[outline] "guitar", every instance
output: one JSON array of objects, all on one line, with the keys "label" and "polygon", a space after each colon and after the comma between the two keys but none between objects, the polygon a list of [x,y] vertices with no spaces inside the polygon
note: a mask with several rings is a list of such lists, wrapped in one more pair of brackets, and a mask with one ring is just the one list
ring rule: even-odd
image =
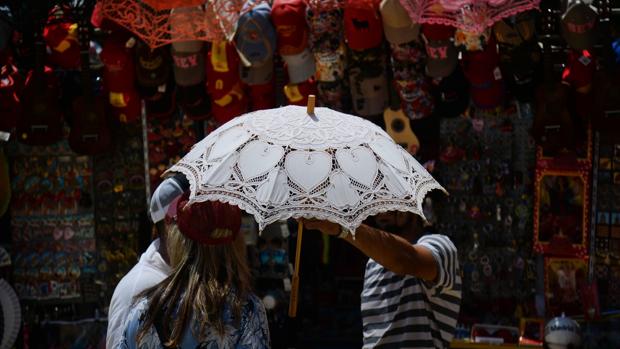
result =
[{"label": "guitar", "polygon": [[[417,154],[420,149],[420,143],[418,138],[412,130],[410,120],[402,109],[399,96],[393,84],[388,82],[389,103],[388,107],[384,110],[383,117],[385,124],[385,128],[388,134],[392,137],[395,142],[403,147],[410,153],[413,155]],[[391,69],[388,69],[388,74],[391,74]],[[392,79],[387,81],[393,81]]]},{"label": "guitar", "polygon": [[543,149],[543,153],[549,156],[556,156],[565,151],[574,151],[575,147],[575,127],[568,108],[569,102],[569,87],[558,80],[554,75],[554,68],[552,54],[552,41],[555,30],[555,25],[556,15],[553,10],[548,8],[542,21],[544,42],[543,41],[544,82],[536,91],[536,111],[534,120],[532,133],[535,140]]},{"label": "guitar", "polygon": [[87,7],[92,9],[92,2],[85,2],[80,9],[81,15],[78,17],[81,18],[79,29],[80,45],[82,95],[73,101],[73,117],[69,139],[69,145],[77,154],[92,155],[99,154],[105,152],[111,146],[111,138],[105,114],[105,102],[101,96],[95,96],[94,89],[91,78],[89,62],[89,24],[85,15]]},{"label": "guitar", "polygon": [[44,146],[53,144],[60,140],[63,136],[63,114],[59,105],[60,90],[58,78],[54,74],[52,69],[44,65],[46,53],[46,45],[43,41],[39,30],[35,35],[34,59],[35,65],[33,69],[28,73],[22,94],[21,102],[22,106],[22,114],[17,123],[16,133],[18,141],[28,145]]}]

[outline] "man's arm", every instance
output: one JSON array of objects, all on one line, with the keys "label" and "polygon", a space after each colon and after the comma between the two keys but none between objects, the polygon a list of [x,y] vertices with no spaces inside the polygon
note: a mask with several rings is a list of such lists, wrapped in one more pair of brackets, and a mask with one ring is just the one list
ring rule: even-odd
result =
[{"label": "man's arm", "polygon": [[[438,276],[438,265],[436,260],[432,253],[427,247],[419,245],[413,245],[408,241],[396,235],[362,224],[356,231],[354,239],[350,233],[345,239],[365,254],[387,269],[397,274],[404,275],[411,275],[427,281],[434,282]],[[338,235],[340,231],[340,226],[334,223],[325,221],[303,220],[305,226],[309,229],[317,230],[330,235]]]}]

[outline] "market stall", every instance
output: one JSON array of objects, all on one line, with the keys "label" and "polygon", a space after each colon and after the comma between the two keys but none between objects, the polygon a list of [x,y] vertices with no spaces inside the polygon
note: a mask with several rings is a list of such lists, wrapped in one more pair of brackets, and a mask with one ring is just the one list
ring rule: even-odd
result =
[{"label": "market stall", "polygon": [[[302,246],[295,214],[273,213],[273,205],[316,199],[314,210],[349,212],[363,203],[422,214],[434,231],[448,236],[457,247],[462,281],[462,300],[452,348],[541,348],[546,322],[563,314],[578,321],[585,348],[618,348],[616,311],[620,305],[620,139],[618,132],[620,44],[617,7],[610,1],[549,1],[519,0],[481,1],[399,0],[151,1],[144,0],[0,1],[0,286],[4,331],[1,348],[68,348],[105,347],[106,317],[113,290],[155,236],[147,211],[152,193],[170,170],[185,174],[194,189],[204,180],[222,179],[212,193],[202,192],[201,201],[225,198],[245,210],[242,227],[256,291],[267,309],[273,348],[350,348],[362,346],[360,305],[366,257],[339,238],[304,232]],[[224,134],[232,124],[251,131],[226,136],[217,157],[196,160],[192,153],[214,151],[206,136]],[[356,217],[341,214],[334,220],[353,231],[367,216],[380,211],[371,209]],[[403,152],[408,176],[385,169],[396,152]],[[400,147],[393,149],[372,137],[369,126],[380,128]],[[319,117],[326,127],[313,129],[304,123],[309,114]],[[389,190],[378,192],[376,172]],[[5,307],[5,296],[14,300],[12,309]],[[301,193],[290,198],[282,187]],[[359,139],[367,139],[363,146],[351,148]],[[211,168],[229,168],[224,175]],[[296,305],[290,312],[291,291]],[[403,180],[417,186],[402,187]]]}]

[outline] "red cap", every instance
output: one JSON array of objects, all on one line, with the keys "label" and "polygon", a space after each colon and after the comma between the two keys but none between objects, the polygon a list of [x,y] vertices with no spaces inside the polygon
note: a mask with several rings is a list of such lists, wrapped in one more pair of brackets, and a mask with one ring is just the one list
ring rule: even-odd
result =
[{"label": "red cap", "polygon": [[77,24],[66,22],[56,22],[58,23],[49,24],[45,26],[43,34],[44,40],[49,47],[51,52],[49,57],[51,64],[67,69],[76,69],[80,67],[80,47],[77,35]]},{"label": "red cap", "polygon": [[212,43],[206,64],[207,70],[207,89],[214,101],[228,95],[235,86],[241,83],[239,72],[239,66],[240,60],[237,51],[232,43],[225,41],[217,41]]},{"label": "red cap", "polygon": [[354,50],[364,50],[376,47],[380,45],[383,39],[383,25],[378,10],[378,2],[371,0],[347,0],[344,9],[344,15],[345,37],[349,47]]},{"label": "red cap", "polygon": [[310,94],[317,95],[317,86],[315,81],[313,79],[306,81],[299,84],[289,84],[284,87],[284,91],[288,101],[290,105],[306,106],[308,101],[308,97]]},{"label": "red cap", "polygon": [[309,32],[306,20],[306,4],[304,0],[274,0],[272,6],[271,17],[277,33],[277,44],[280,55],[294,55],[299,54],[304,51],[308,44],[308,38]]},{"label": "red cap", "polygon": [[455,34],[455,27],[438,24],[422,24],[422,33],[427,40],[432,41],[440,41],[449,40],[453,38]]},{"label": "red cap", "polygon": [[217,245],[230,243],[234,241],[239,233],[241,225],[241,213],[238,207],[223,202],[215,201],[195,202],[188,206],[189,198],[189,193],[187,192],[177,200],[176,205],[174,203],[170,205],[168,216],[176,217],[176,222],[180,232],[188,238],[198,243],[205,245]]},{"label": "red cap", "polygon": [[504,98],[504,86],[499,63],[500,59],[495,39],[491,38],[485,47],[483,51],[469,51],[464,54],[463,59],[463,70],[471,85],[470,93],[473,104],[480,109],[493,109],[502,105]]},{"label": "red cap", "polygon": [[483,51],[468,51],[463,54],[463,71],[468,80],[472,83],[470,92],[472,101],[475,106],[481,109],[493,109],[498,107],[504,102],[504,86],[502,78],[502,74],[499,68],[499,53],[497,50],[497,43],[492,36]]},{"label": "red cap", "polygon": [[567,64],[562,75],[562,81],[568,84],[577,90],[578,92],[585,93],[589,92],[591,86],[596,64],[594,55],[587,50],[571,50],[568,55]]},{"label": "red cap", "polygon": [[213,117],[218,123],[223,124],[238,116],[239,116],[247,112],[248,106],[248,99],[244,93],[240,83],[239,83],[227,94],[217,100],[214,98],[212,102],[212,113]]},{"label": "red cap", "polygon": [[276,99],[274,87],[274,81],[266,84],[256,85],[249,85],[250,103],[250,110],[252,111],[275,108],[276,103]]},{"label": "red cap", "polygon": [[114,117],[123,123],[133,123],[139,120],[141,115],[141,98],[135,89],[129,89],[122,92],[114,92],[110,91],[108,94],[109,100]]},{"label": "red cap", "polygon": [[135,65],[132,50],[126,46],[127,38],[125,35],[112,35],[104,40],[100,57],[104,65],[104,72],[103,77],[106,89],[111,92],[116,92],[133,91],[135,88]]},{"label": "red cap", "polygon": [[491,38],[485,47],[485,49],[481,51],[468,51],[463,54],[463,64],[464,72],[468,79],[472,84],[472,86],[479,85],[483,85],[489,83],[490,81],[501,80],[501,73],[499,69],[499,64],[500,58],[495,40]]}]

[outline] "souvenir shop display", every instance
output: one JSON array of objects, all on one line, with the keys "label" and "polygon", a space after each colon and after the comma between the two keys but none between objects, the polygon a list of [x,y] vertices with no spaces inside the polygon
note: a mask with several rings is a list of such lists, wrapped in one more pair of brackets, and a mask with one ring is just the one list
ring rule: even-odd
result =
[{"label": "souvenir shop display", "polygon": [[458,247],[464,283],[462,307],[463,321],[467,326],[468,314],[475,314],[479,322],[492,323],[512,318],[518,313],[532,316],[536,314],[532,304],[536,279],[536,266],[532,250],[532,196],[528,193],[533,184],[532,170],[535,148],[527,133],[532,121],[532,114],[527,105],[509,105],[499,114],[480,111],[470,112],[469,118],[444,119],[441,123],[442,148],[437,169],[440,181],[451,194],[446,203],[436,205],[436,230],[450,236]]},{"label": "souvenir shop display", "polygon": [[[366,256],[343,240],[316,233],[305,234],[298,217],[326,219],[342,225],[344,235],[378,212],[402,210],[423,216],[429,231],[449,236],[457,247],[463,283],[461,305],[453,348],[496,344],[541,346],[553,338],[580,340],[588,348],[616,348],[618,340],[610,334],[620,305],[620,118],[620,29],[617,5],[608,0],[581,1],[497,0],[211,0],[84,0],[73,2],[42,2],[0,5],[0,228],[0,276],[0,300],[3,329],[0,348],[15,342],[22,347],[104,347],[107,307],[115,286],[136,262],[156,232],[146,213],[151,194],[168,174],[179,171],[190,183],[189,201],[222,200],[244,209],[242,228],[255,291],[266,307],[273,347],[360,347],[364,331],[359,314]],[[557,326],[571,328],[558,335]]]},{"label": "souvenir shop display", "polygon": [[74,154],[65,141],[52,146],[35,148],[19,144],[11,151],[13,160],[12,167],[12,252],[14,256],[14,267],[15,287],[20,299],[39,300],[51,300],[77,298],[83,297],[82,288],[93,281],[93,277],[97,271],[96,264],[95,230],[93,192],[93,174],[92,159]]},{"label": "souvenir shop display", "polygon": [[594,175],[594,179],[596,195],[596,200],[593,204],[594,238],[591,242],[595,252],[593,256],[595,262],[593,273],[598,285],[601,307],[605,309],[614,308],[620,306],[620,249],[620,144],[601,140],[598,149],[598,165]]},{"label": "souvenir shop display", "polygon": [[128,125],[113,131],[113,137],[116,141],[110,153],[94,157],[94,176],[93,180],[95,200],[95,213],[97,250],[99,255],[97,266],[97,278],[101,283],[107,300],[111,296],[114,289],[111,285],[116,285],[120,280],[133,266],[138,258],[139,235],[143,230],[146,200],[145,195],[146,189],[142,132],[140,125]]}]

